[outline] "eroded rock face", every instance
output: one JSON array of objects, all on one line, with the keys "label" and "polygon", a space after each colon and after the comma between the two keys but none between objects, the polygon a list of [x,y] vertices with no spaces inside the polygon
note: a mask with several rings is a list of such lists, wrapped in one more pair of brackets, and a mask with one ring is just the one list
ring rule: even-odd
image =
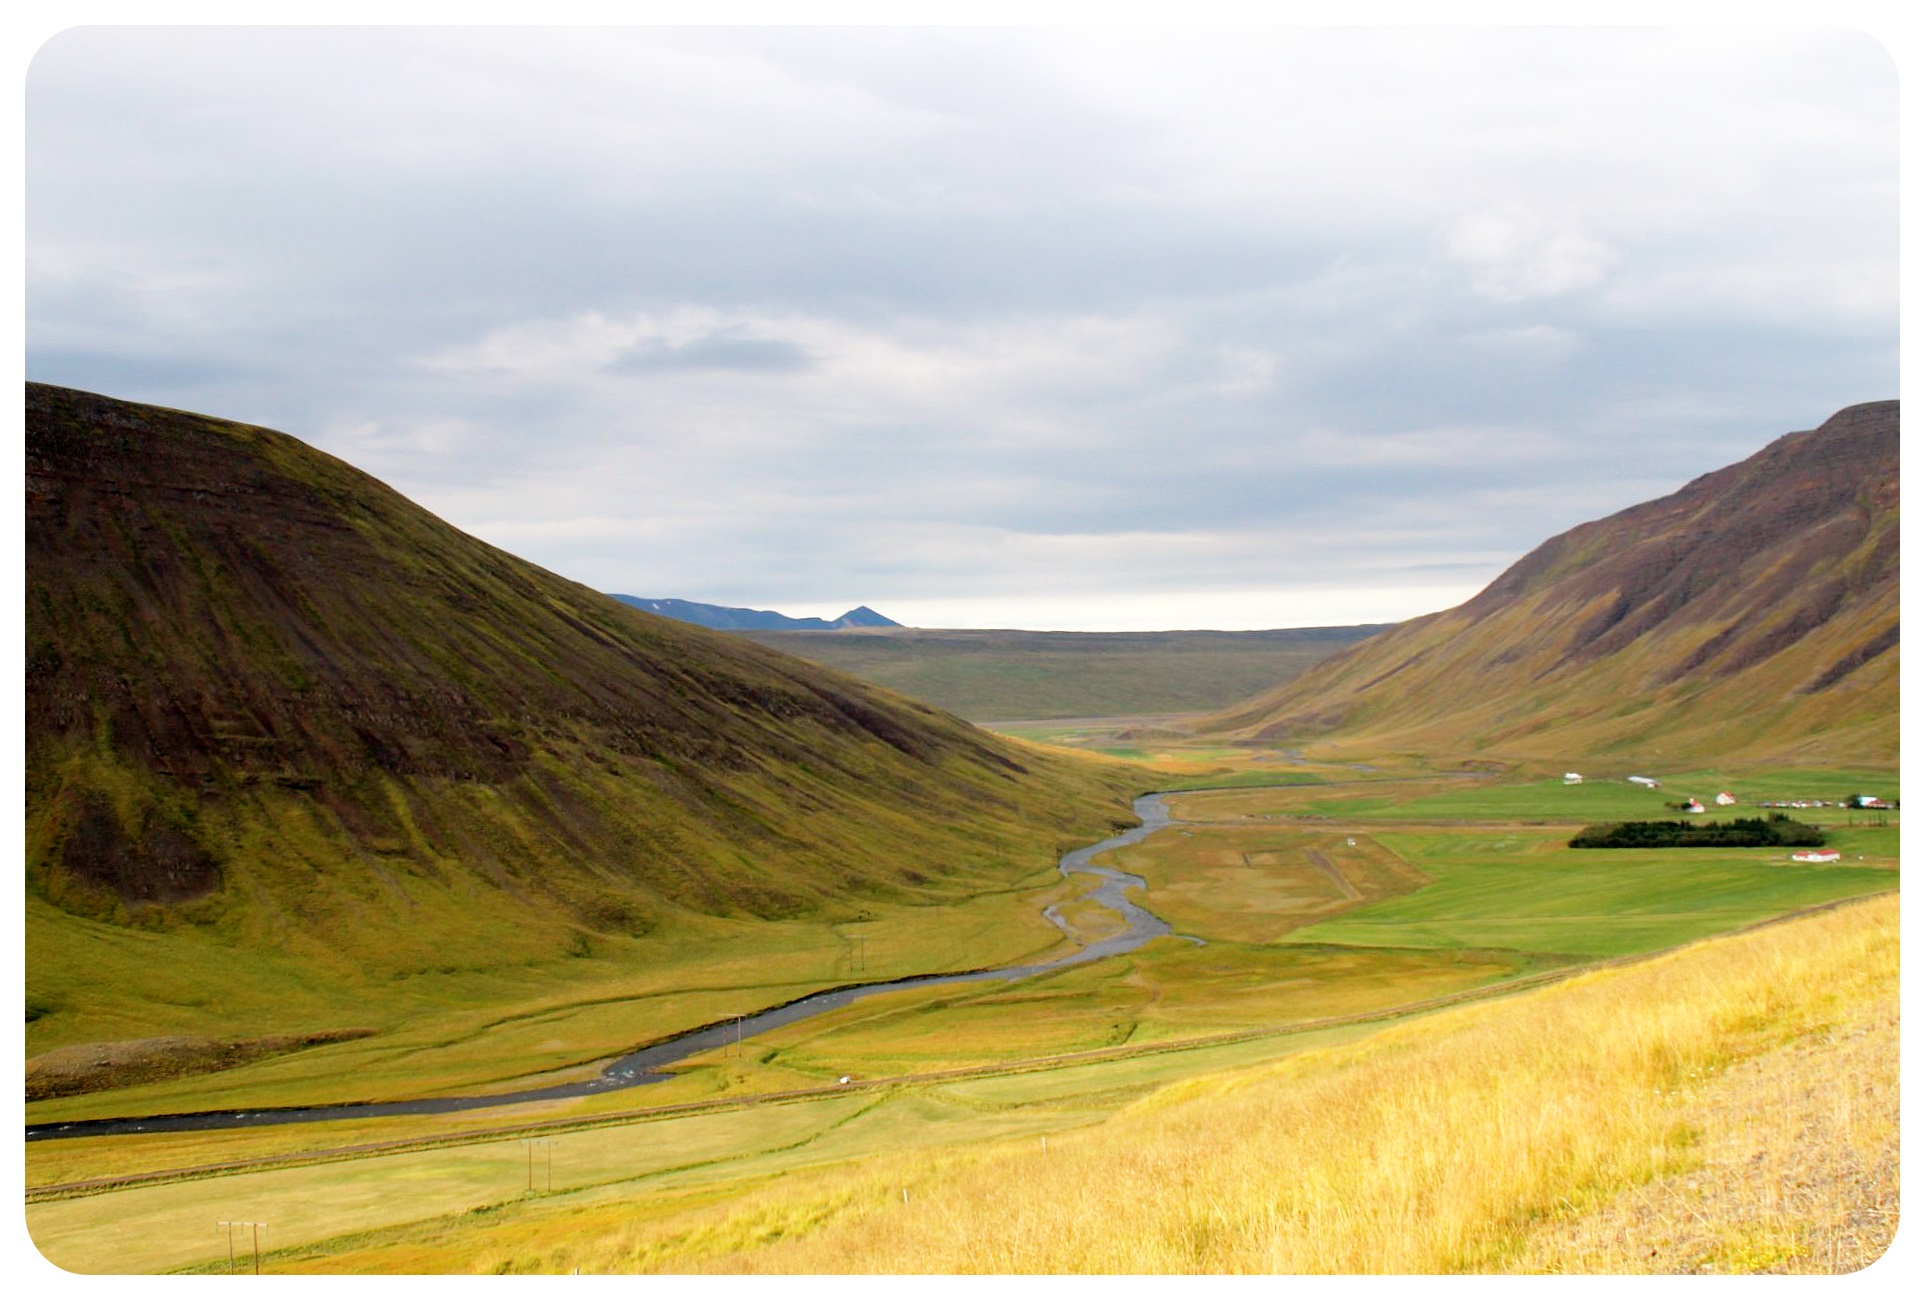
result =
[{"label": "eroded rock face", "polygon": [[182,829],[169,824],[150,809],[137,835],[130,835],[106,797],[91,793],[81,797],[64,839],[59,860],[66,871],[78,884],[106,892],[126,904],[180,902],[204,896],[220,888],[221,874],[214,856]]}]

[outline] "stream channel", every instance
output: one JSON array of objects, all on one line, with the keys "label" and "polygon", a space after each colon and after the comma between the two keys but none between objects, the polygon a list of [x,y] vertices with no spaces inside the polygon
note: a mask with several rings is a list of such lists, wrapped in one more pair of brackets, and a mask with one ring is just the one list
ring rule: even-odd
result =
[{"label": "stream channel", "polygon": [[[664,1066],[836,1009],[876,994],[947,984],[1019,979],[1132,951],[1154,938],[1171,933],[1171,926],[1125,897],[1128,889],[1146,887],[1143,878],[1091,864],[1095,856],[1136,843],[1170,824],[1170,813],[1161,792],[1139,796],[1132,806],[1142,825],[1064,855],[1057,866],[1065,878],[1078,874],[1098,877],[1099,885],[1084,897],[1116,912],[1126,924],[1123,932],[1047,962],[968,972],[924,975],[827,990],[750,1015],[694,1030],[634,1051],[615,1060],[595,1078],[520,1091],[485,1095],[55,1122],[26,1126],[26,1140],[219,1129],[385,1116],[438,1114],[595,1095],[665,1080]],[[1068,929],[1052,905],[1042,913],[1068,935]]]}]

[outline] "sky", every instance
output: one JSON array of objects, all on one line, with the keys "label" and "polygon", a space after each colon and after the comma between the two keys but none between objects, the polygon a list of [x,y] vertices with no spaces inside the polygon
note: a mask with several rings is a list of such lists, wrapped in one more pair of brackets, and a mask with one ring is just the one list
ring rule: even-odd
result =
[{"label": "sky", "polygon": [[26,377],[274,426],[363,468],[467,532],[599,590],[832,616],[861,603],[911,625],[1099,630],[1310,626],[1397,620],[1459,603],[1548,536],[1674,489],[1852,403],[1898,396],[1898,71],[1878,40],[1849,28],[71,28],[42,44],[25,74]]}]

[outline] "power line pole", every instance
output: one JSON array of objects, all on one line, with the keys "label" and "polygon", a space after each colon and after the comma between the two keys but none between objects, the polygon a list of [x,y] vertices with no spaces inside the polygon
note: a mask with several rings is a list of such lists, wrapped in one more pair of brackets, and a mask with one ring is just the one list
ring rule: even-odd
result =
[{"label": "power line pole", "polygon": [[235,1271],[233,1229],[239,1227],[251,1229],[254,1260],[254,1272],[257,1277],[261,1272],[259,1236],[261,1231],[269,1226],[265,1221],[217,1221],[217,1227],[226,1227],[228,1236],[230,1275]]},{"label": "power line pole", "polygon": [[552,1147],[558,1144],[558,1140],[545,1138],[523,1138],[522,1143],[527,1150],[527,1191],[532,1192],[534,1188],[533,1169],[533,1157],[537,1146],[544,1149],[547,1191],[552,1192]]}]

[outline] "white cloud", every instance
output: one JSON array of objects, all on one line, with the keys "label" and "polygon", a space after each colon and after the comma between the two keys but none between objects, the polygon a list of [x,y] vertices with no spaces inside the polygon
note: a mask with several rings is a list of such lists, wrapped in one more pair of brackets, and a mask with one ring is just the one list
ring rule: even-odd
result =
[{"label": "white cloud", "polygon": [[1596,285],[1604,280],[1617,255],[1607,244],[1576,229],[1558,227],[1549,220],[1518,205],[1507,205],[1468,215],[1457,222],[1449,238],[1450,255],[1473,267],[1473,286],[1477,292],[1498,302],[1513,303],[1561,295]]},{"label": "white cloud", "polygon": [[1280,592],[1308,568],[1381,592],[1490,573],[1592,504],[1630,505],[1662,464],[1682,481],[1845,404],[1896,391],[1896,76],[1875,43],[1846,29],[689,29],[78,28],[51,40],[27,77],[29,375],[270,424],[322,443],[477,533],[607,589],[783,607],[798,600],[1171,600],[1183,591]]},{"label": "white cloud", "polygon": [[1370,588],[1270,588],[1215,592],[1155,590],[1113,595],[1086,595],[1074,591],[983,599],[919,600],[910,598],[883,601],[882,613],[908,626],[939,628],[1023,628],[1058,631],[1103,632],[1190,629],[1241,630],[1353,625],[1376,622],[1393,622],[1452,607],[1475,595],[1478,585],[1457,583]]}]

